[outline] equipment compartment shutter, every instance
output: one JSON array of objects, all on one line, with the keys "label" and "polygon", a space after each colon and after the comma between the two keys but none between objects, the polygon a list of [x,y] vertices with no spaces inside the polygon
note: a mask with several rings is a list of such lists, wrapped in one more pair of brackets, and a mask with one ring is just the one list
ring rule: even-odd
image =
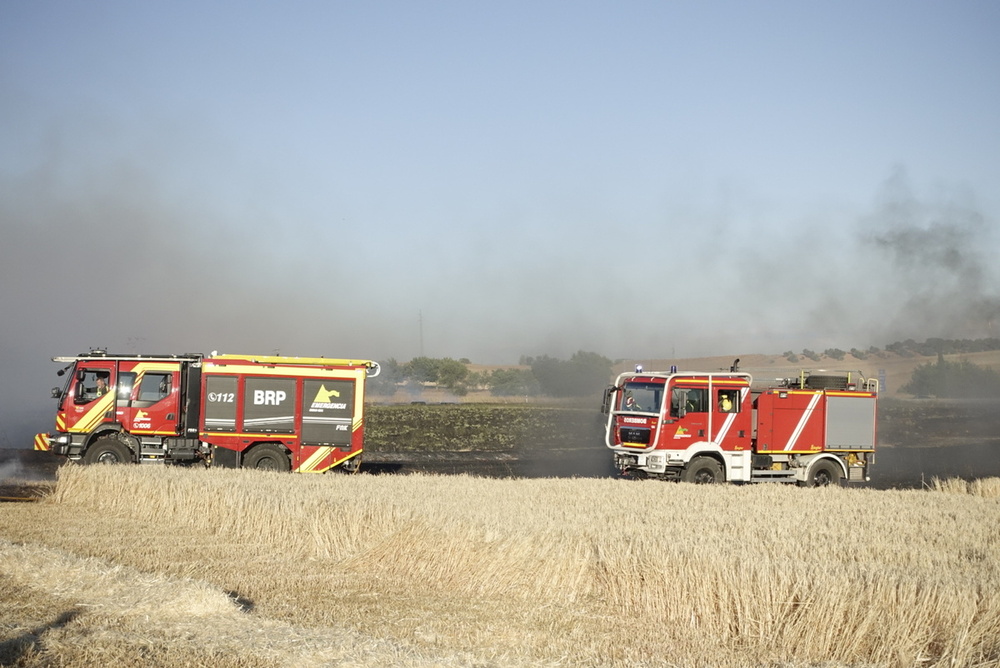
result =
[{"label": "equipment compartment shutter", "polygon": [[827,449],[875,449],[875,417],[876,403],[873,397],[828,396],[827,428]]},{"label": "equipment compartment shutter", "polygon": [[246,379],[245,385],[243,427],[244,431],[263,433],[294,433],[294,424],[296,397],[296,383],[295,379],[256,377]]},{"label": "equipment compartment shutter", "polygon": [[351,446],[352,429],[354,409],[355,380],[305,380],[303,388],[302,434],[302,443],[310,445]]},{"label": "equipment compartment shutter", "polygon": [[205,415],[205,430],[219,432],[234,432],[236,428],[236,408],[237,378],[228,376],[211,376],[206,378]]}]

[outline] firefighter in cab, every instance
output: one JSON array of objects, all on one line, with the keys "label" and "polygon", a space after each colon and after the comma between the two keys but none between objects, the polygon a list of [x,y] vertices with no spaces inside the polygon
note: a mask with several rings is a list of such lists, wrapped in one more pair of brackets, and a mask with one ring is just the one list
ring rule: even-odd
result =
[{"label": "firefighter in cab", "polygon": [[626,410],[639,411],[643,409],[639,406],[636,402],[631,392],[628,392],[626,396],[625,406]]}]

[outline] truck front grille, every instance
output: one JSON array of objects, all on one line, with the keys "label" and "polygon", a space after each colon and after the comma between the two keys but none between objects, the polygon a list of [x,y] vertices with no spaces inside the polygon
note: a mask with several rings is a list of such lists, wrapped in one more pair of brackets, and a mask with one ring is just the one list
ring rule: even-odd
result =
[{"label": "truck front grille", "polygon": [[622,444],[627,445],[640,445],[644,447],[649,445],[651,434],[651,430],[647,428],[623,427],[620,430],[620,436]]}]

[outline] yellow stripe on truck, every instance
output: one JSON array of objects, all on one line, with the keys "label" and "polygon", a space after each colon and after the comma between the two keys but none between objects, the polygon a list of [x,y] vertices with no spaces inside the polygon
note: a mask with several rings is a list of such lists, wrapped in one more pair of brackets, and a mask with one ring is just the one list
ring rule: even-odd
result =
[{"label": "yellow stripe on truck", "polygon": [[320,462],[332,452],[333,448],[328,446],[321,446],[301,464],[297,471],[302,472],[311,472],[315,471]]},{"label": "yellow stripe on truck", "polygon": [[108,392],[99,399],[95,404],[77,423],[70,431],[77,433],[88,433],[105,420],[105,414],[112,410],[114,405],[114,396],[112,392]]},{"label": "yellow stripe on truck", "polygon": [[34,442],[34,450],[39,451],[49,451],[50,449],[49,435],[46,433],[41,433],[35,435]]}]

